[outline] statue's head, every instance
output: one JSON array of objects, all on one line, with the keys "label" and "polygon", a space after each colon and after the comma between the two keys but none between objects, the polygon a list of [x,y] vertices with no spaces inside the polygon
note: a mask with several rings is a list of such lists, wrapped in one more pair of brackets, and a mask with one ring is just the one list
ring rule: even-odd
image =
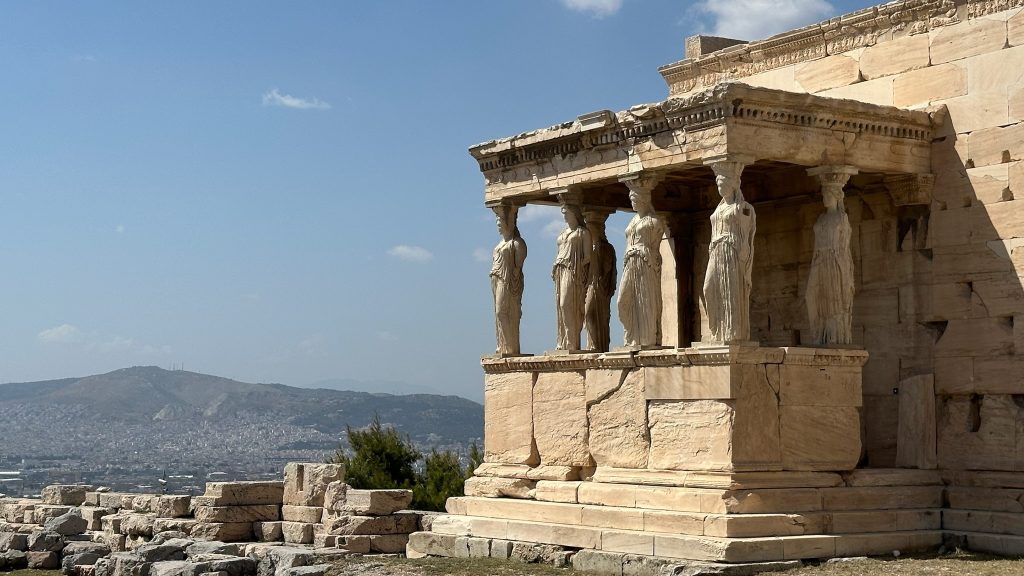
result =
[{"label": "statue's head", "polygon": [[822,187],[823,201],[826,208],[830,210],[835,209],[845,209],[843,187],[840,185],[827,185]]},{"label": "statue's head", "polygon": [[504,240],[510,240],[516,235],[517,223],[516,225],[517,207],[513,206],[498,206],[493,207],[496,217],[496,222],[498,230]]},{"label": "statue's head", "polygon": [[581,209],[577,206],[568,204],[563,204],[561,207],[561,211],[566,222],[571,229],[575,229],[584,224],[584,220]]},{"label": "statue's head", "polygon": [[721,197],[728,201],[732,201],[738,198],[742,200],[742,194],[740,190],[741,179],[741,175],[744,165],[738,162],[721,162],[713,165],[715,176],[716,186]]},{"label": "statue's head", "polygon": [[641,193],[635,190],[630,190],[629,197],[630,202],[634,211],[638,213],[647,213],[653,210],[651,201],[649,196]]}]

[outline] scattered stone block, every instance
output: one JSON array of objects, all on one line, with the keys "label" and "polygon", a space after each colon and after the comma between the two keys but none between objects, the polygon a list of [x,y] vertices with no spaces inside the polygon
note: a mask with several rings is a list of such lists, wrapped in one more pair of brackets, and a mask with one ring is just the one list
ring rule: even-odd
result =
[{"label": "scattered stone block", "polygon": [[27,544],[27,550],[33,552],[58,552],[63,549],[65,543],[63,537],[59,534],[52,532],[42,530],[38,530],[31,533],[28,537]]},{"label": "scattered stone block", "polygon": [[336,503],[333,510],[344,515],[367,516],[382,516],[389,515],[407,508],[412,502],[413,494],[411,490],[366,490],[348,489],[344,502],[339,507]]},{"label": "scattered stone block", "polygon": [[25,568],[28,566],[28,557],[26,551],[14,550],[10,550],[0,554],[0,558],[7,569],[14,570]]},{"label": "scattered stone block", "polygon": [[418,518],[416,514],[408,513],[377,517],[361,516],[345,516],[333,517],[323,523],[326,533],[337,535],[374,535],[397,534],[408,534],[414,532],[418,526]]},{"label": "scattered stone block", "polygon": [[417,532],[410,535],[407,547],[407,558],[421,558],[427,556],[436,556],[452,558],[459,557],[468,557],[468,542],[464,539],[460,541],[459,537],[429,532]]},{"label": "scattered stone block", "polygon": [[234,506],[265,505],[269,504],[278,505],[282,504],[284,489],[284,483],[279,481],[253,481],[249,482],[207,482],[205,495],[193,499],[196,505],[215,506]]},{"label": "scattered stone block", "polygon": [[242,542],[251,540],[253,533],[253,523],[249,522],[235,523],[210,523],[198,522],[192,528],[190,536],[198,540],[213,540],[227,542]]},{"label": "scattered stone block", "polygon": [[281,528],[284,542],[292,544],[308,544],[313,543],[313,524],[297,522],[282,521]]},{"label": "scattered stone block", "polygon": [[[370,551],[374,553],[393,554],[398,554],[405,551],[408,541],[408,534],[388,534],[384,535],[369,535],[370,547]],[[487,557],[487,542],[485,539],[484,544],[484,555],[478,557]]]},{"label": "scattered stone block", "polygon": [[134,549],[133,553],[149,562],[174,561],[185,560],[185,548],[193,542],[191,540],[177,541],[172,540],[162,544],[145,544]]},{"label": "scattered stone block", "polygon": [[96,493],[98,499],[96,504],[100,507],[106,508],[114,510],[119,510],[122,506],[122,494],[111,492]]},{"label": "scattered stone block", "polygon": [[343,481],[333,481],[328,484],[325,491],[323,509],[330,511],[339,511],[341,506],[343,505],[347,496],[347,491],[351,488]]},{"label": "scattered stone block", "polygon": [[371,537],[363,535],[346,535],[344,536],[336,536],[335,546],[346,550],[353,553],[366,554],[371,551]]},{"label": "scattered stone block", "polygon": [[190,510],[191,498],[188,496],[164,495],[157,498],[152,505],[153,511],[159,518],[175,518],[188,517]]},{"label": "scattered stone block", "polygon": [[62,573],[69,576],[73,575],[80,576],[80,572],[77,568],[83,566],[93,566],[101,559],[110,553],[109,548],[104,552],[92,552],[88,551],[84,552],[68,553],[66,549],[63,554],[63,558],[61,562],[61,567]]},{"label": "scattered stone block", "polygon": [[28,535],[26,534],[11,532],[0,532],[0,552],[4,552],[12,550],[23,551],[28,550]]},{"label": "scattered stone block", "polygon": [[297,506],[285,505],[281,507],[281,519],[285,521],[294,522],[300,522],[314,524],[319,523],[323,515],[324,508],[311,506]]},{"label": "scattered stone block", "polygon": [[331,482],[344,480],[345,474],[344,464],[291,463],[286,464],[283,500],[284,504],[295,506],[323,506],[326,489]]},{"label": "scattered stone block", "polygon": [[112,511],[109,509],[90,506],[83,506],[78,509],[82,517],[86,522],[86,530],[97,531],[102,530],[102,517],[112,514]]},{"label": "scattered stone block", "polygon": [[238,544],[215,541],[201,541],[189,543],[184,550],[186,555],[190,558],[201,555],[216,554],[235,556],[239,556],[241,552]]},{"label": "scattered stone block", "polygon": [[27,566],[29,569],[50,570],[60,568],[61,564],[61,557],[59,552],[45,551],[31,551],[27,553]]},{"label": "scattered stone block", "polygon": [[70,536],[84,533],[87,529],[89,523],[81,516],[79,510],[75,510],[49,520],[45,522],[44,529],[57,533],[63,536]]},{"label": "scattered stone block", "polygon": [[193,519],[189,518],[154,518],[153,531],[154,535],[166,532],[180,532],[189,534],[197,522]]},{"label": "scattered stone block", "polygon": [[231,523],[275,521],[281,519],[280,507],[276,505],[247,505],[245,506],[196,506],[194,510],[194,517],[198,522],[213,523]]},{"label": "scattered stone block", "polygon": [[73,507],[64,505],[36,505],[32,511],[32,518],[30,523],[41,525],[52,519],[68,513],[72,511]]},{"label": "scattered stone block", "polygon": [[119,532],[128,536],[139,536],[152,537],[156,518],[152,515],[131,513],[121,517]]},{"label": "scattered stone block", "polygon": [[79,506],[85,503],[86,493],[92,491],[95,487],[84,485],[50,485],[42,489],[41,494],[42,504],[59,505]]},{"label": "scattered stone block", "polygon": [[253,529],[255,537],[258,542],[276,542],[283,541],[282,523],[279,521],[274,522],[257,522],[253,524]]}]

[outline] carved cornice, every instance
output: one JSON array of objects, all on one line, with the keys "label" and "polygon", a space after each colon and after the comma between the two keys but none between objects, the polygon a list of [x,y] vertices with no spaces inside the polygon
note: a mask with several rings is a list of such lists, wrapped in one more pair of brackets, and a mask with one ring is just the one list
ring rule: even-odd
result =
[{"label": "carved cornice", "polygon": [[911,35],[925,33],[933,29],[958,23],[957,6],[966,4],[971,18],[1006,10],[1024,5],[1024,0],[902,0],[858,11],[803,28],[787,32],[759,41],[732,47],[695,59],[687,59],[660,67],[659,71],[669,86],[671,94],[683,94],[699,88],[706,88],[727,80],[737,79],[796,63],[805,62],[875,44],[884,36],[892,32],[901,32]]},{"label": "carved cornice", "polygon": [[567,372],[600,369],[617,369],[626,370],[637,368],[677,366],[707,366],[749,364],[787,364],[821,366],[863,366],[869,355],[865,350],[855,349],[790,347],[764,347],[753,345],[742,345],[702,346],[697,348],[676,349],[672,348],[628,352],[561,354],[499,358],[485,357],[481,363],[486,374],[521,372]]},{"label": "carved cornice", "polygon": [[525,165],[533,165],[592,149],[630,147],[640,140],[671,131],[693,132],[734,122],[743,122],[771,126],[833,130],[930,143],[932,131],[929,115],[924,112],[754,87],[731,82],[682,98],[672,98],[660,103],[641,106],[613,115],[603,116],[599,127],[580,121],[480,144],[469,149],[484,173],[506,170]]}]

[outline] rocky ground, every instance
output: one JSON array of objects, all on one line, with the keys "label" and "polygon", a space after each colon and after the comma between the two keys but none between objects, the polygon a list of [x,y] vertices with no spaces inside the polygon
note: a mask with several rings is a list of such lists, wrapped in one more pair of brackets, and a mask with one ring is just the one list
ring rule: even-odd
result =
[{"label": "rocky ground", "polygon": [[[808,566],[787,572],[786,576],[1009,576],[1024,575],[1024,559],[1010,559],[970,554],[957,554],[952,556],[891,559],[863,559],[831,562],[816,566]],[[544,565],[484,559],[458,559],[432,558],[416,560],[391,557],[361,557],[347,559],[334,563],[326,576],[546,576],[571,574],[569,570]],[[38,570],[22,570],[8,573],[12,576],[54,576],[58,572]]]}]

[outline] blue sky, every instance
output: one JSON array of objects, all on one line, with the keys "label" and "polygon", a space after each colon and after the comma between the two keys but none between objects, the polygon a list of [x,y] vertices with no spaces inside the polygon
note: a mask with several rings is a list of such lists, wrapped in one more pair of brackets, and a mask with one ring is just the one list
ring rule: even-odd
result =
[{"label": "blue sky", "polygon": [[[482,177],[466,150],[471,144],[565,121],[587,112],[661,100],[668,90],[655,68],[682,58],[684,37],[705,32],[753,39],[864,7],[864,2],[809,0],[670,1],[666,0],[583,0],[320,2],[196,1],[164,2],[5,2],[0,20],[0,112],[4,136],[0,141],[0,302],[5,303],[0,332],[0,383],[78,376],[134,365],[183,366],[246,381],[306,385],[325,379],[393,380],[480,400],[482,384],[479,357],[494,347],[488,273],[490,249],[498,239],[491,212],[482,205]],[[520,226],[530,247],[523,325],[524,351],[541,352],[554,346],[554,315],[550,277],[557,211],[530,210]],[[609,235],[620,251],[627,214],[609,221]],[[613,320],[613,345],[621,341],[621,329]]]}]

